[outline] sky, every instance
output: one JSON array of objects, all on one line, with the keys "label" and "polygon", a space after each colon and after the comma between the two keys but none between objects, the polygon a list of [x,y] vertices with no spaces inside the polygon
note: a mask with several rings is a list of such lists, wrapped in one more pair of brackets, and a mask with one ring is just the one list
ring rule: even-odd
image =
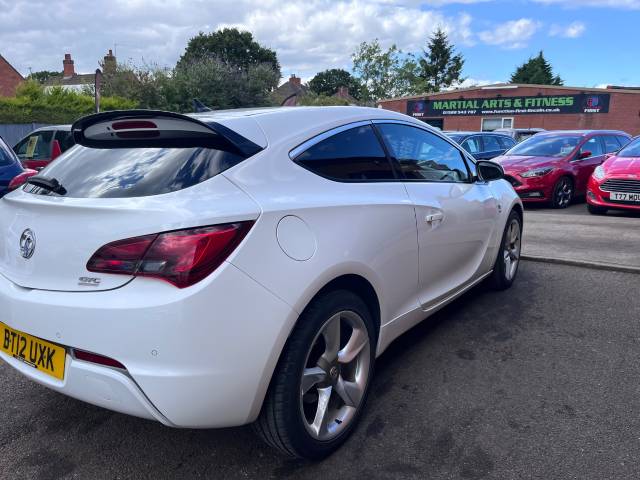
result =
[{"label": "sky", "polygon": [[119,61],[172,67],[183,52],[188,40],[199,32],[210,32],[222,27],[232,26],[251,31],[259,43],[277,51],[284,79],[293,73],[306,80],[326,68],[351,68],[351,54],[360,42],[378,39],[385,48],[394,43],[405,52],[421,52],[429,35],[438,27],[443,28],[465,59],[463,74],[467,79],[463,85],[495,83],[508,80],[514,68],[542,50],[566,85],[592,87],[608,85],[640,86],[636,30],[640,27],[640,0],[280,0],[0,0],[0,54],[25,75],[31,71],[48,70],[61,71],[64,54],[71,53],[77,73],[92,73],[108,49],[114,49]]}]

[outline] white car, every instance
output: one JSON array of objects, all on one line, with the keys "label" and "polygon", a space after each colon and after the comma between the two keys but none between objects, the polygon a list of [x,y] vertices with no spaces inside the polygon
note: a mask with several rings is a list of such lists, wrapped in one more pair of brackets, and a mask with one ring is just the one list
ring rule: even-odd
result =
[{"label": "white car", "polygon": [[319,459],[336,449],[352,432],[363,410],[376,358],[398,336],[485,278],[500,290],[511,286],[518,270],[523,206],[497,163],[476,162],[449,139],[420,121],[386,110],[352,107],[302,107],[205,113],[192,116],[150,111],[108,112],[86,117],[72,125],[76,146],[0,201],[0,358],[27,377],[58,392],[103,407],[182,428],[217,428],[253,423],[266,441],[289,455]]}]

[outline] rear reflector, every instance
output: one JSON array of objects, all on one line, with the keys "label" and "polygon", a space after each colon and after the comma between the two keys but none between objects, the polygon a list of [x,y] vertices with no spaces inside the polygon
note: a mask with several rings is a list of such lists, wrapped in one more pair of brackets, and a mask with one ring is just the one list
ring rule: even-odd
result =
[{"label": "rear reflector", "polygon": [[87,265],[87,270],[92,272],[118,274],[156,278],[164,280],[179,288],[184,288],[194,285],[208,276],[224,262],[247,234],[254,222],[249,221],[176,231],[144,236],[113,242],[102,247],[92,256]]},{"label": "rear reflector", "polygon": [[126,369],[124,365],[114,359],[93,353],[75,349],[72,350],[76,359],[97,364],[122,369]]}]

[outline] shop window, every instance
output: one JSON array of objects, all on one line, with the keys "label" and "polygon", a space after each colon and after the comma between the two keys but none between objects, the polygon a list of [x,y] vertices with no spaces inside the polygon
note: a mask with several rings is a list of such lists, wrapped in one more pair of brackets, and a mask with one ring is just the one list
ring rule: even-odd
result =
[{"label": "shop window", "polygon": [[492,131],[496,130],[500,128],[513,128],[513,118],[482,118],[482,131]]}]

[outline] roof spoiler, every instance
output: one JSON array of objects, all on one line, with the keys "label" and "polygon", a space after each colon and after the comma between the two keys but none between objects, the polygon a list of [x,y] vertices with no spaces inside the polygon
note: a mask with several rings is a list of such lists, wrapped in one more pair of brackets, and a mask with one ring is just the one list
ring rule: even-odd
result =
[{"label": "roof spoiler", "polygon": [[216,149],[237,154],[247,158],[262,150],[260,146],[254,143],[230,129],[216,122],[205,123],[190,116],[170,112],[151,110],[127,110],[125,111],[111,111],[85,116],[76,121],[71,128],[75,143],[86,147],[102,149],[127,148],[183,148],[200,147]]}]

